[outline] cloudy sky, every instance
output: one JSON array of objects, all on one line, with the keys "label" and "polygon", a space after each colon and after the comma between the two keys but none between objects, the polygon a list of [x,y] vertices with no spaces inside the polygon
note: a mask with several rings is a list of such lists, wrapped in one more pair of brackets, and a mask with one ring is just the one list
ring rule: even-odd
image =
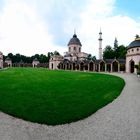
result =
[{"label": "cloudy sky", "polygon": [[127,46],[135,37],[136,34],[140,34],[140,19],[139,10],[140,0],[135,0],[131,1],[125,0],[0,0],[0,49],[5,55],[12,51],[13,54],[20,53],[29,56],[37,53],[42,54],[40,53],[46,54],[50,51],[58,51],[62,54],[67,51],[67,44],[70,39],[73,35],[75,29],[76,29],[76,33],[82,44],[82,51],[89,53],[98,57],[98,41],[100,26],[103,34],[103,49],[107,45],[113,46],[114,40],[116,36],[120,45],[123,44]]}]

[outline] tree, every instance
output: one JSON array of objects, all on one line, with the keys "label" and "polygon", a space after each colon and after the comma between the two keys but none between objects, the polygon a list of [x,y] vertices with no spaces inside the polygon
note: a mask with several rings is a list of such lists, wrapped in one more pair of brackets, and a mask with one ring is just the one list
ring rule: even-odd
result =
[{"label": "tree", "polygon": [[39,57],[40,64],[41,63],[47,63],[48,60],[46,55],[41,54]]},{"label": "tree", "polygon": [[117,51],[118,55],[116,58],[125,59],[126,57],[127,49],[124,45],[120,45],[118,48],[118,53]]},{"label": "tree", "polygon": [[118,42],[117,38],[115,38],[114,43],[114,49],[113,47],[115,58],[118,58],[119,56],[119,49]]},{"label": "tree", "polygon": [[92,55],[90,54],[88,54],[87,60],[92,60]]},{"label": "tree", "polygon": [[107,45],[105,49],[104,48],[103,57],[105,59],[114,59],[115,57],[114,51],[110,45]]},{"label": "tree", "polygon": [[11,53],[10,52],[7,56],[11,59],[13,58],[13,54]]},{"label": "tree", "polygon": [[95,61],[96,60],[96,56],[92,56],[92,60]]},{"label": "tree", "polygon": [[114,50],[116,51],[118,48],[118,42],[117,38],[115,38],[114,43]]}]

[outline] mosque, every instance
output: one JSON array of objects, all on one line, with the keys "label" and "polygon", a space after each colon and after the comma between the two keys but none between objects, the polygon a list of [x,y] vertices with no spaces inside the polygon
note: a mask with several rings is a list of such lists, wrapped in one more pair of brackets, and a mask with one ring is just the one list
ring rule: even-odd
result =
[{"label": "mosque", "polygon": [[102,47],[102,33],[100,30],[99,35],[99,59],[97,60],[88,60],[88,54],[84,52],[81,52],[82,48],[82,45],[79,39],[75,33],[68,43],[68,52],[66,52],[64,56],[59,55],[55,55],[50,58],[49,63],[49,69],[55,70],[59,69],[66,70],[71,70],[88,71],[107,72],[122,72],[133,73],[137,73],[137,71],[135,67],[140,61],[140,38],[138,37],[132,42],[130,44],[127,48],[127,50],[126,59],[108,59],[104,60],[103,58]]},{"label": "mosque", "polygon": [[[88,71],[107,72],[122,72],[133,73],[137,73],[137,68],[136,70],[135,65],[138,65],[140,62],[140,37],[138,36],[136,36],[135,40],[131,42],[127,49],[126,59],[108,59],[104,60],[103,58],[102,47],[102,33],[100,30],[99,35],[99,59],[97,60],[89,60],[88,58],[88,54],[84,52],[82,52],[82,44],[81,42],[75,33],[68,43],[68,50],[65,54],[64,56],[58,55],[54,55],[50,58],[49,63],[49,69],[54,70],[60,69],[65,70],[71,70]],[[0,68],[1,70],[4,66],[5,63],[9,68],[10,67],[12,67],[12,61],[8,58],[5,59],[5,62],[3,60],[3,54],[4,53],[0,52]],[[38,60],[34,59],[31,65],[29,66],[36,67],[41,65]]]}]

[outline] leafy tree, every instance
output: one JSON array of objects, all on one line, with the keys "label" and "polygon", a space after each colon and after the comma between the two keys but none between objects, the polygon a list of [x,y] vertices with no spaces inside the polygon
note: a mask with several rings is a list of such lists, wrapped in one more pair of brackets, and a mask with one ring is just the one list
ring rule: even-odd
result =
[{"label": "leafy tree", "polygon": [[115,57],[114,51],[110,45],[107,45],[105,49],[104,48],[103,57],[105,59],[114,59]]},{"label": "leafy tree", "polygon": [[103,58],[106,59],[115,59],[113,58],[119,59],[117,58],[121,59],[125,59],[126,54],[127,50],[127,49],[124,45],[120,45],[119,47],[118,42],[117,38],[115,38],[113,50],[112,47],[108,45],[108,47],[107,45],[103,53]]},{"label": "leafy tree", "polygon": [[92,60],[92,55],[90,54],[88,54],[87,60]]},{"label": "leafy tree", "polygon": [[7,56],[11,59],[12,59],[14,55],[11,53],[10,52]]},{"label": "leafy tree", "polygon": [[118,58],[119,53],[118,55],[119,51],[118,53],[119,49],[118,51],[119,48],[118,46],[118,42],[117,38],[115,38],[114,43],[114,49],[113,47],[115,58]]},{"label": "leafy tree", "polygon": [[115,58],[125,59],[127,51],[127,49],[124,45],[120,45],[118,48],[118,57]]},{"label": "leafy tree", "polygon": [[92,56],[92,60],[96,61],[94,60],[96,60],[96,56]]},{"label": "leafy tree", "polygon": [[118,42],[117,38],[115,38],[114,45],[114,50],[116,51],[118,48]]},{"label": "leafy tree", "polygon": [[47,63],[47,56],[42,54],[39,56],[39,59],[40,63]]},{"label": "leafy tree", "polygon": [[53,54],[53,52],[48,52],[47,57],[47,62],[49,62],[50,58]]}]

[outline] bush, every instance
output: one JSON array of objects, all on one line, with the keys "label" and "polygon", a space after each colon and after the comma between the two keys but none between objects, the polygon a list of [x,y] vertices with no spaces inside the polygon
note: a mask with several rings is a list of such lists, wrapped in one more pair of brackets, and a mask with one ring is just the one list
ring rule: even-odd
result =
[{"label": "bush", "polygon": [[139,72],[138,70],[137,75],[140,75],[140,71]]}]

